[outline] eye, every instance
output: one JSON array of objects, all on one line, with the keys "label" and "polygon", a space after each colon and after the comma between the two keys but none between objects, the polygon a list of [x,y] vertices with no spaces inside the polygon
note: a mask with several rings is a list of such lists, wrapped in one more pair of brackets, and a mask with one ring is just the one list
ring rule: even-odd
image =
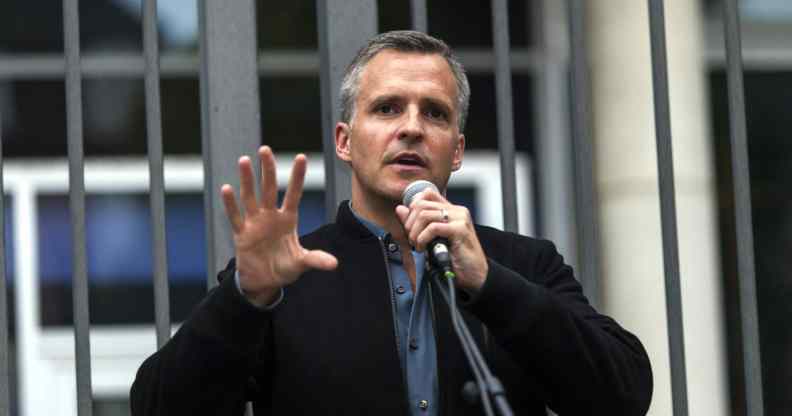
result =
[{"label": "eye", "polygon": [[448,116],[446,112],[440,109],[436,108],[431,108],[426,111],[426,114],[429,118],[439,120],[447,120]]},{"label": "eye", "polygon": [[384,115],[391,115],[397,113],[398,110],[396,106],[392,104],[388,103],[384,103],[375,107],[375,112]]}]

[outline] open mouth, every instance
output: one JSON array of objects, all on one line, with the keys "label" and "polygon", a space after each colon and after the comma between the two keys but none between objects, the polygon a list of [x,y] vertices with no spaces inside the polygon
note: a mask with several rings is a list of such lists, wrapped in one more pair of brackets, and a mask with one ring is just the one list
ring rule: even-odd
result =
[{"label": "open mouth", "polygon": [[408,166],[425,167],[426,165],[421,157],[416,154],[402,154],[395,157],[392,163],[400,165]]}]

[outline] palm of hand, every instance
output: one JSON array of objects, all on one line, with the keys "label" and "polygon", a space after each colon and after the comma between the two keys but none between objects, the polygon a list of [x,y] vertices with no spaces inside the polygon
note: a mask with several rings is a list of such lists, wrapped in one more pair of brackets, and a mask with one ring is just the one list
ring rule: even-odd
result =
[{"label": "palm of hand", "polygon": [[243,157],[239,159],[240,182],[240,200],[244,206],[245,214],[241,213],[236,201],[233,188],[227,184],[222,187],[221,192],[226,212],[233,231],[240,287],[249,299],[270,300],[275,291],[297,280],[302,273],[311,268],[330,270],[337,266],[337,259],[328,253],[317,250],[307,250],[301,246],[297,233],[298,208],[302,193],[307,161],[304,155],[297,155],[292,169],[292,173],[282,206],[277,208],[277,188],[274,156],[268,147],[264,146],[258,150],[262,168],[261,176],[260,201],[255,196],[252,164],[249,158]]},{"label": "palm of hand", "polygon": [[[301,258],[306,250],[300,245],[297,233],[297,214],[278,210],[259,209],[256,213],[247,216],[242,230],[234,236],[237,260],[237,267],[241,274],[257,278],[253,280],[265,287],[282,287],[295,281],[304,268],[301,263]],[[255,291],[259,285],[253,285],[248,289]]]}]

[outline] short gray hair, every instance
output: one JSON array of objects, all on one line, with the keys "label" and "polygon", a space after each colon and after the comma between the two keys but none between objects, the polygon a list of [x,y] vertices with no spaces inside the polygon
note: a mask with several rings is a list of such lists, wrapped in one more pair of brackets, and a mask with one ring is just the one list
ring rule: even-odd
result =
[{"label": "short gray hair", "polygon": [[443,41],[418,31],[390,31],[376,36],[368,41],[358,52],[346,69],[342,81],[340,90],[341,122],[350,123],[355,110],[355,101],[359,91],[360,77],[366,65],[375,55],[384,50],[393,50],[401,52],[411,52],[425,54],[437,54],[442,56],[447,62],[456,81],[457,91],[457,109],[459,113],[458,124],[460,132],[464,131],[469,106],[470,90],[468,80],[463,67],[448,45]]}]

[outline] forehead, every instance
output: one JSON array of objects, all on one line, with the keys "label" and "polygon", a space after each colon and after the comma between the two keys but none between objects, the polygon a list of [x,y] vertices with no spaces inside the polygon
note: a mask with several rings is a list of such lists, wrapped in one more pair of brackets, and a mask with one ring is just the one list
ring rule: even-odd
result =
[{"label": "forehead", "polygon": [[451,67],[442,55],[412,52],[403,52],[392,50],[383,50],[375,55],[365,66],[360,77],[358,99],[364,99],[370,96],[391,93],[397,93],[408,90],[434,95],[442,95],[449,101],[455,101],[457,94],[457,86]]}]

